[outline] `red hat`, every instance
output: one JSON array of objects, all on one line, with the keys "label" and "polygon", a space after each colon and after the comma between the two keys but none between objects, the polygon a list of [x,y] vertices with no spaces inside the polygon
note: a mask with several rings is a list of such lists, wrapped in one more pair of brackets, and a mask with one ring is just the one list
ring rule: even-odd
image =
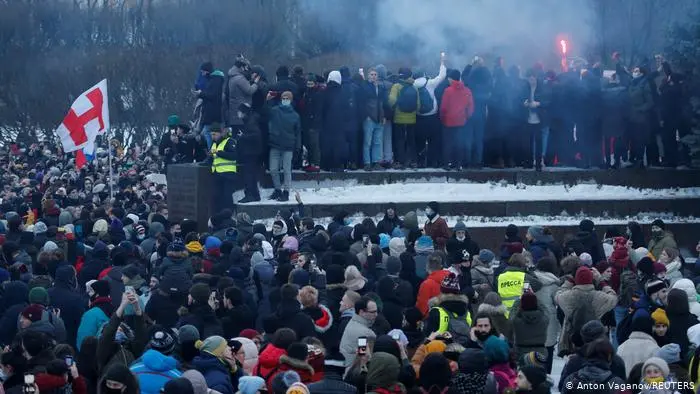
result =
[{"label": "red hat", "polygon": [[521,297],[520,303],[522,311],[530,311],[538,309],[538,303],[536,295],[530,291],[526,291]]},{"label": "red hat", "polygon": [[31,304],[25,308],[21,313],[23,317],[33,322],[41,321],[44,309],[41,305],[37,304]]},{"label": "red hat", "polygon": [[440,287],[440,292],[444,294],[460,294],[460,289],[459,282],[457,276],[453,273],[449,273],[442,281]]},{"label": "red hat", "polygon": [[256,337],[260,336],[260,335],[256,330],[248,328],[241,331],[239,334],[240,337],[244,337],[252,340]]},{"label": "red hat", "polygon": [[577,269],[575,276],[575,285],[589,285],[593,283],[593,273],[588,267],[582,266]]},{"label": "red hat", "polygon": [[656,276],[656,274],[665,273],[667,270],[666,266],[662,263],[654,262],[652,266],[653,268],[653,272]]}]

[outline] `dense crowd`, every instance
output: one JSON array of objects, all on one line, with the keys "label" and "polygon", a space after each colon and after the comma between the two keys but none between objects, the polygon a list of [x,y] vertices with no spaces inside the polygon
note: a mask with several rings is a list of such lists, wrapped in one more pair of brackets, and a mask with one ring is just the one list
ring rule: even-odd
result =
[{"label": "dense crowd", "polygon": [[[255,178],[265,168],[270,170],[277,190],[289,191],[292,167],[308,171],[379,170],[386,168],[443,167],[447,169],[479,168],[483,166],[540,168],[553,165],[605,168],[654,165],[675,167],[687,163],[687,151],[677,140],[688,132],[683,80],[660,55],[654,61],[644,60],[629,72],[616,52],[612,59],[616,69],[607,76],[600,64],[590,65],[574,64],[565,72],[546,71],[540,63],[524,71],[514,65],[507,68],[500,57],[490,69],[479,56],[463,69],[449,68],[443,53],[437,75],[431,76],[423,70],[402,67],[394,74],[383,65],[354,71],[344,67],[321,74],[305,73],[303,67],[280,66],[275,73],[275,81],[269,81],[264,69],[239,56],[226,74],[209,62],[202,64],[193,93],[198,99],[193,125],[183,124],[174,115],[169,122],[170,131],[161,141],[161,153],[168,163],[202,161],[212,147],[212,130],[221,130],[237,141],[238,163],[244,176]],[[246,201],[259,200],[259,196],[250,189]]]},{"label": "dense crowd", "polygon": [[[694,393],[700,370],[696,347],[700,343],[695,266],[685,265],[672,234],[659,219],[651,225],[652,238],[645,241],[640,224],[631,223],[624,229],[607,227],[604,239],[598,239],[593,221],[582,220],[578,232],[555,241],[547,228],[533,226],[524,231],[508,225],[500,250],[481,249],[462,221],[450,230],[434,201],[424,209],[429,219],[420,227],[415,211],[400,216],[392,206],[378,223],[368,217],[355,225],[341,212],[325,227],[304,216],[302,201],[295,210],[281,212],[269,229],[245,213],[222,210],[210,218],[203,233],[194,220],[168,221],[167,188],[149,181],[145,154],[131,160],[115,151],[116,184],[110,186],[101,159],[80,171],[44,146],[13,149],[4,168],[0,226],[1,265],[0,334],[3,391],[51,393],[295,393],[549,393],[557,384],[561,392]],[[549,377],[555,355],[568,357],[558,382]]]}]

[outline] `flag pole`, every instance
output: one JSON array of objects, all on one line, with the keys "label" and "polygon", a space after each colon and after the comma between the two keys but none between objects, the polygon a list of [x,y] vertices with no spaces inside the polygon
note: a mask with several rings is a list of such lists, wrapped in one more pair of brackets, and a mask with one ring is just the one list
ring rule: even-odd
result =
[{"label": "flag pole", "polygon": [[107,130],[108,150],[109,172],[109,176],[110,198],[111,201],[114,198],[113,185],[114,180],[113,177],[112,154],[111,149],[111,127]]}]

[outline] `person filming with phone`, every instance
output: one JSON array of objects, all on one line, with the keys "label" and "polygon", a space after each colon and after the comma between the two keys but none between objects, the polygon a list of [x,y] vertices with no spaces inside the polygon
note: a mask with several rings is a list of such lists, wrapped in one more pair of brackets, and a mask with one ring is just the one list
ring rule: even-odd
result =
[{"label": "person filming with phone", "polygon": [[377,304],[370,298],[364,295],[355,305],[355,314],[347,325],[342,335],[340,346],[340,351],[346,359],[346,365],[351,365],[361,349],[366,349],[366,344],[360,346],[360,337],[373,342],[376,338],[376,335],[371,328],[378,314],[378,309]]}]

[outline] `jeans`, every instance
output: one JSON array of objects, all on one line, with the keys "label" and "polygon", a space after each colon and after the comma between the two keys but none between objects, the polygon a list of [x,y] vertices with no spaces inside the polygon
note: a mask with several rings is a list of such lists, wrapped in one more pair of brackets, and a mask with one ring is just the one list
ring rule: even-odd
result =
[{"label": "jeans", "polygon": [[364,138],[363,139],[363,161],[365,165],[377,163],[382,160],[383,149],[382,146],[384,134],[384,128],[382,124],[373,121],[368,117],[363,123]]},{"label": "jeans", "polygon": [[393,162],[392,133],[392,122],[388,121],[383,125],[383,150],[382,161],[389,163]]},{"label": "jeans", "polygon": [[207,149],[208,153],[211,150],[212,144],[211,128],[211,126],[210,125],[206,125],[202,127],[202,134],[207,144]]},{"label": "jeans", "polygon": [[[269,158],[270,172],[275,190],[279,190],[283,189],[288,191],[291,189],[292,173],[292,165],[293,151],[284,151],[274,148],[270,148]],[[280,167],[283,169],[284,182],[284,186],[281,185]]]},{"label": "jeans", "polygon": [[549,127],[543,126],[540,124],[528,124],[530,140],[530,147],[531,149],[527,164],[528,168],[534,161],[536,167],[539,167],[540,161],[545,155],[547,147],[547,143],[549,136]]},{"label": "jeans", "polygon": [[613,310],[614,315],[616,323],[616,328],[611,331],[611,343],[616,352],[619,345],[620,345],[617,340],[617,328],[627,314],[629,309],[622,306],[616,306]]}]

